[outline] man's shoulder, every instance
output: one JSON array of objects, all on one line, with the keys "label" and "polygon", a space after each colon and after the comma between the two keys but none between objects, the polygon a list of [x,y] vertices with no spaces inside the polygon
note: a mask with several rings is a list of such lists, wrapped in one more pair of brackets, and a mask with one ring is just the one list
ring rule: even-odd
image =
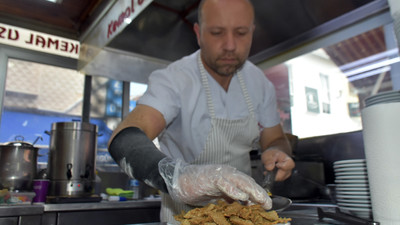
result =
[{"label": "man's shoulder", "polygon": [[247,60],[243,67],[242,71],[243,75],[245,78],[245,80],[249,80],[255,82],[253,83],[257,83],[261,84],[269,81],[268,79],[262,70],[257,66],[251,62]]},{"label": "man's shoulder", "polygon": [[191,85],[191,86],[200,83],[199,72],[197,64],[196,57],[192,54],[182,58],[171,63],[165,68],[154,71],[150,76],[150,80],[154,82],[160,83],[164,83],[164,86],[172,86],[179,89]]},{"label": "man's shoulder", "polygon": [[172,79],[174,80],[179,79],[192,78],[198,76],[196,75],[198,70],[197,62],[193,54],[190,55],[186,56],[179,59],[170,63],[168,66],[162,69],[157,70],[152,73],[153,76],[162,77],[166,79]]},{"label": "man's shoulder", "polygon": [[247,60],[244,65],[243,68],[244,71],[249,72],[254,72],[252,73],[256,72],[256,74],[260,75],[264,74],[262,70],[257,66],[253,63],[251,61]]},{"label": "man's shoulder", "polygon": [[196,52],[189,55],[183,57],[175,61],[174,61],[167,66],[168,69],[181,70],[190,70],[194,68],[197,68],[197,56]]}]

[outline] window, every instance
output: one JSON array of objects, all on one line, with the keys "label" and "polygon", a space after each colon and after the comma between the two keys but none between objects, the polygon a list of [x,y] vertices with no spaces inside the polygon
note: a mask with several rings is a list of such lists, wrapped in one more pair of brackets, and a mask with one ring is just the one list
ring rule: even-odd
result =
[{"label": "window", "polygon": [[[281,117],[283,121],[290,120],[291,127],[284,126],[285,132],[291,132],[301,138],[362,130],[361,113],[366,98],[380,92],[393,90],[395,85],[399,87],[396,69],[400,66],[397,46],[395,39],[393,30],[390,24],[375,28],[343,40],[290,59],[283,63],[264,70],[265,74],[276,86],[281,87],[285,76],[290,87],[286,92],[277,88],[277,94],[279,110],[287,113]],[[273,74],[280,74],[279,79]]]},{"label": "window", "polygon": [[63,122],[81,119],[84,81],[84,76],[77,71],[48,65],[9,58],[7,64],[7,73],[5,87],[5,91],[0,131],[0,142],[6,142],[15,141],[17,136],[22,136],[24,141],[31,143],[37,141],[35,146],[44,147],[39,154],[44,156],[38,159],[39,163],[47,163],[47,154],[40,154],[46,152],[51,138],[45,132],[51,130],[51,124],[55,122]]}]

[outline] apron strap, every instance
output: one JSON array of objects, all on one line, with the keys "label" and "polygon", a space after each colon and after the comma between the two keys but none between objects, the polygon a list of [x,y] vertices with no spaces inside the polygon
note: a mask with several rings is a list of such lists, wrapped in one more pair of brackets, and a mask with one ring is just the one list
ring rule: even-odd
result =
[{"label": "apron strap", "polygon": [[237,76],[238,74],[238,79],[243,93],[246,103],[248,107],[249,113],[251,116],[255,118],[254,113],[254,107],[251,100],[244,82],[243,77],[240,71],[238,71]]},{"label": "apron strap", "polygon": [[209,85],[208,79],[206,75],[206,71],[203,64],[201,60],[200,53],[198,55],[198,64],[200,71],[202,83],[206,93],[207,99],[207,103],[209,111],[211,118],[215,118],[215,112],[213,104],[211,97],[211,91]]}]

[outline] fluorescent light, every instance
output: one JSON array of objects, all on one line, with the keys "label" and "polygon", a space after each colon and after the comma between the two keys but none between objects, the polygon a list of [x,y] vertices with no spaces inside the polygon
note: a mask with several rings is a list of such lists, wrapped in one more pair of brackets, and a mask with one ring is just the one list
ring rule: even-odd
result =
[{"label": "fluorescent light", "polygon": [[381,59],[394,58],[392,57],[398,56],[399,50],[398,48],[395,48],[388,50],[365,58],[363,58],[358,60],[341,66],[339,67],[342,71],[346,71],[361,65],[370,63],[375,62]]},{"label": "fluorescent light", "polygon": [[125,23],[130,24],[132,21],[132,19],[130,18],[125,18],[124,21]]},{"label": "fluorescent light", "polygon": [[348,76],[348,81],[350,82],[361,79],[365,78],[379,74],[383,73],[384,72],[390,71],[390,67],[388,66],[387,66],[374,70],[359,74],[349,77]]},{"label": "fluorescent light", "polygon": [[396,63],[400,61],[400,58],[398,57],[394,57],[396,58],[387,59],[380,61],[376,63],[367,65],[363,67],[348,71],[347,71],[343,73],[348,77],[365,72],[371,70],[386,66]]},{"label": "fluorescent light", "polygon": [[56,3],[60,4],[62,1],[63,0],[46,0],[46,1],[54,3]]}]

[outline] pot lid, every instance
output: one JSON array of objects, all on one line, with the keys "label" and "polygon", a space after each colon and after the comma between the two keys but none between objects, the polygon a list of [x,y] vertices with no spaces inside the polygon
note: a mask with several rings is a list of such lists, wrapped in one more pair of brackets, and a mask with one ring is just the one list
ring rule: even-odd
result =
[{"label": "pot lid", "polygon": [[12,142],[8,142],[4,144],[7,146],[22,147],[26,147],[30,148],[34,146],[33,145],[27,142],[14,141]]},{"label": "pot lid", "polygon": [[4,146],[12,146],[17,147],[30,148],[34,148],[34,143],[36,143],[38,139],[40,139],[43,137],[38,137],[34,142],[33,144],[24,141],[24,137],[20,135],[19,135],[15,137],[15,141],[5,143]]}]

